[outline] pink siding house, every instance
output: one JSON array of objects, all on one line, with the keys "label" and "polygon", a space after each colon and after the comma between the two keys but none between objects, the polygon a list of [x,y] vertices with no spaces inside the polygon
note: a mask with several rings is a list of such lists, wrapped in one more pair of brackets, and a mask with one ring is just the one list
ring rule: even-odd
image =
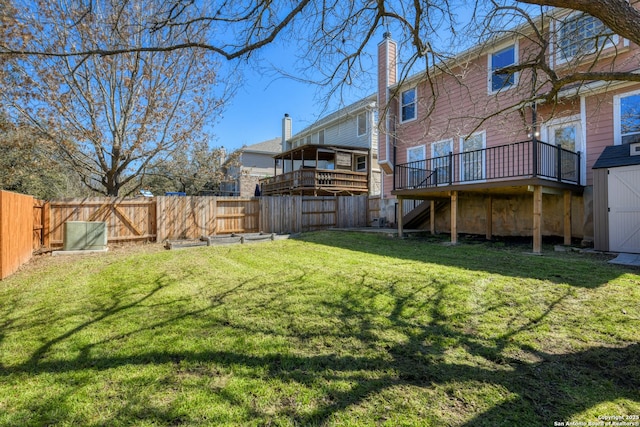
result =
[{"label": "pink siding house", "polygon": [[[533,236],[533,252],[540,252],[543,236],[562,236],[566,245],[577,242],[591,246],[594,237],[593,202],[593,165],[607,146],[640,141],[640,83],[588,81],[565,86],[551,101],[547,95],[555,90],[549,82],[527,70],[514,73],[495,73],[497,69],[528,62],[540,53],[540,46],[519,30],[457,55],[447,63],[397,82],[397,44],[387,32],[378,47],[379,162],[383,171],[381,216],[399,228],[425,228],[435,232],[450,233],[454,244],[460,233],[493,236]],[[545,22],[551,47],[546,54],[554,72],[559,76],[577,69],[631,71],[640,70],[640,48],[621,37],[591,38],[593,45],[585,44],[578,32],[598,24],[594,17],[557,9]],[[531,101],[532,93],[538,101]]]}]

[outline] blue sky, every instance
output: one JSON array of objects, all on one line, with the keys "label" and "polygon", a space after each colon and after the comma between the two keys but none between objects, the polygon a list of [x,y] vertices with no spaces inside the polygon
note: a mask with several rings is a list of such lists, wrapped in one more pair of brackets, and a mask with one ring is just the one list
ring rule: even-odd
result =
[{"label": "blue sky", "polygon": [[[214,126],[215,146],[222,146],[230,151],[240,148],[244,145],[250,145],[281,136],[281,120],[286,112],[293,118],[294,133],[314,122],[317,117],[318,112],[321,108],[316,105],[317,86],[299,82],[284,77],[276,78],[251,70],[245,73],[246,82],[230,101],[219,123]],[[276,54],[272,59],[278,59]]]},{"label": "blue sky", "polygon": [[[374,87],[364,90],[357,90],[350,97],[343,100],[344,104],[333,102],[327,105],[323,98],[328,93],[330,88],[299,81],[292,78],[274,74],[273,72],[265,74],[248,66],[244,72],[245,83],[230,100],[221,119],[213,128],[214,139],[212,145],[225,147],[229,151],[281,136],[282,119],[287,112],[292,119],[293,133],[295,134],[327,114],[367,96],[375,91]],[[286,64],[289,68],[287,72],[294,73],[292,59],[295,52],[288,52],[279,46],[268,48],[261,53],[261,60],[275,64]]]}]

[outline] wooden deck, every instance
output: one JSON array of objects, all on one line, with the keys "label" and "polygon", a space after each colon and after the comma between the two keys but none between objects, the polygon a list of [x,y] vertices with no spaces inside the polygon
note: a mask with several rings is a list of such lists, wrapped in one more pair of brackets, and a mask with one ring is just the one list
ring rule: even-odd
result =
[{"label": "wooden deck", "polygon": [[277,195],[311,195],[315,196],[338,195],[359,195],[368,193],[368,177],[366,172],[355,172],[343,170],[313,169],[302,169],[260,180],[262,195],[266,196]]}]

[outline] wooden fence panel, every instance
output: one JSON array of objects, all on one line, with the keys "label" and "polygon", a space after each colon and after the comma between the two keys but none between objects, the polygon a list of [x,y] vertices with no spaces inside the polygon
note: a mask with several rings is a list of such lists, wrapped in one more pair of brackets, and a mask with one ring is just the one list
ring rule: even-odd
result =
[{"label": "wooden fence panel", "polygon": [[337,215],[337,198],[329,196],[323,197],[308,197],[302,196],[302,231],[310,231],[327,228],[335,227],[337,223],[336,219]]},{"label": "wooden fence panel", "polygon": [[31,258],[33,251],[34,215],[34,198],[30,196],[4,191],[0,191],[0,279],[3,279],[16,271],[20,266]]},{"label": "wooden fence panel", "polygon": [[157,206],[157,237],[158,241],[170,239],[194,239],[204,236],[209,236],[219,234],[260,232],[259,224],[260,212],[259,200],[255,199],[227,198],[204,196],[163,196],[156,198]]},{"label": "wooden fence panel", "polygon": [[72,199],[59,200],[50,202],[50,218],[49,237],[51,247],[59,247],[63,245],[64,223],[68,221],[105,221],[107,226],[107,237],[109,243],[124,241],[144,241],[156,239],[156,221],[155,200],[144,198],[127,199],[98,197],[96,198]]},{"label": "wooden fence panel", "polygon": [[380,217],[380,209],[381,199],[378,195],[374,197],[368,197],[367,204],[367,225],[371,225],[374,219]]},{"label": "wooden fence panel", "polygon": [[[292,233],[310,231],[335,227],[364,227],[371,223],[371,217],[369,197],[365,196],[314,197],[310,196],[269,196],[260,198],[261,208],[260,216],[261,220],[260,229],[265,232],[282,233]],[[373,205],[375,212],[379,211],[379,202]]]},{"label": "wooden fence panel", "polygon": [[364,195],[365,196],[345,196],[337,198],[338,210],[337,226],[341,228],[345,228],[364,227],[370,224],[368,209],[368,196]]},{"label": "wooden fence panel", "polygon": [[224,198],[217,198],[217,234],[242,233],[254,233],[260,231],[260,201],[256,199]]},{"label": "wooden fence panel", "polygon": [[260,229],[265,232],[281,234],[302,232],[302,196],[267,196],[265,197],[260,197]]}]

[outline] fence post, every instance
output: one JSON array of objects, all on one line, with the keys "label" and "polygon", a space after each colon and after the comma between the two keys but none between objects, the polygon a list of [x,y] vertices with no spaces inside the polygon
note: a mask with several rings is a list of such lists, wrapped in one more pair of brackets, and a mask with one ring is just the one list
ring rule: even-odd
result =
[{"label": "fence post", "polygon": [[50,223],[51,205],[48,201],[43,204],[41,214],[42,218],[41,220],[42,228],[41,243],[43,247],[48,248],[50,247]]}]

